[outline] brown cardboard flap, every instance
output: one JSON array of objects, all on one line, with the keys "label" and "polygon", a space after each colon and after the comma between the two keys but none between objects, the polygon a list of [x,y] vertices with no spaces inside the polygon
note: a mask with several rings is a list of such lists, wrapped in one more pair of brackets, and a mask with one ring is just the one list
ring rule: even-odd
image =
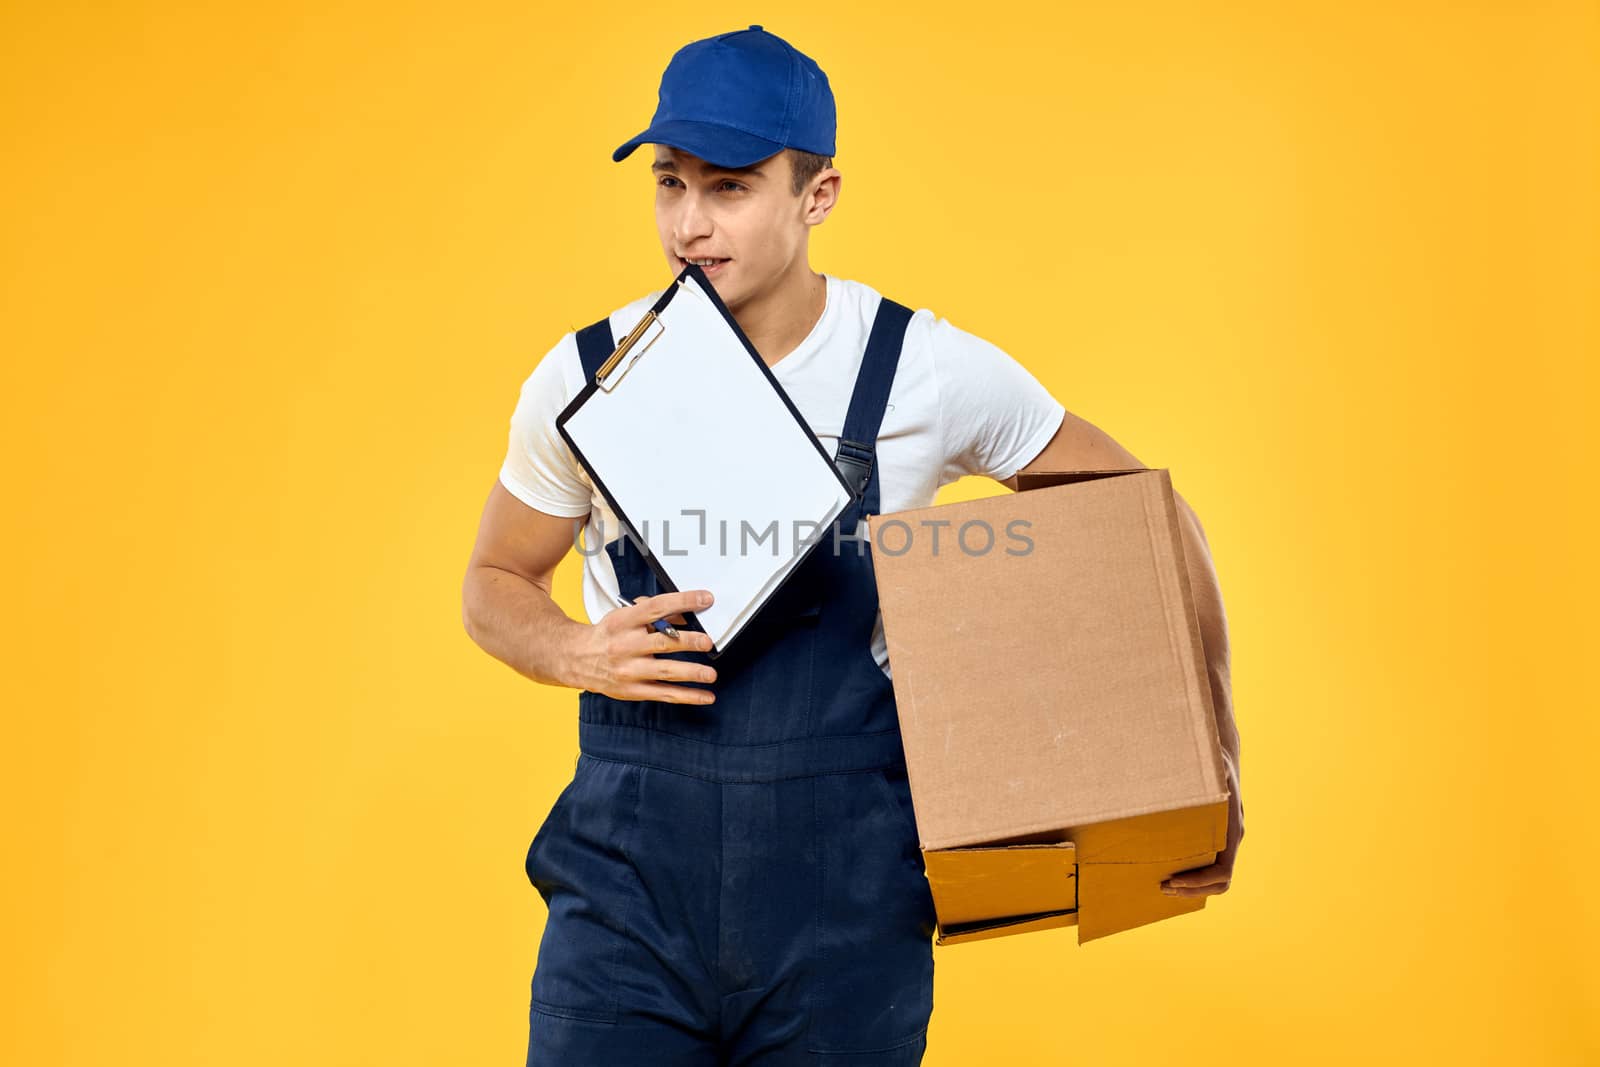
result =
[{"label": "brown cardboard flap", "polygon": [[924,863],[941,928],[1071,910],[1077,907],[1075,847],[1071,842],[993,848],[989,847],[965,848],[924,852]]},{"label": "brown cardboard flap", "polygon": [[935,942],[936,945],[955,944],[988,939],[1015,934],[1074,925],[1079,921],[1076,911],[1038,916],[1024,916],[992,923],[974,924],[947,930],[941,927]]},{"label": "brown cardboard flap", "polygon": [[1131,468],[1114,470],[1053,471],[1042,471],[1017,474],[1018,492],[1085,481],[1122,474],[1142,472],[1150,468]]},{"label": "brown cardboard flap", "polygon": [[1076,830],[1081,915],[1078,936],[1080,943],[1203,908],[1205,897],[1174,897],[1160,892],[1160,882],[1175,873],[1209,865],[1226,845],[1229,806],[1226,799],[1212,804],[1097,824]]},{"label": "brown cardboard flap", "polygon": [[1079,868],[1080,900],[1078,944],[1178,915],[1201,910],[1207,898],[1203,896],[1173,896],[1162,893],[1159,887],[1162,880],[1179,871],[1206,866],[1215,861],[1215,852],[1205,852],[1193,856],[1152,863],[1106,863],[1084,864]]},{"label": "brown cardboard flap", "polygon": [[1225,799],[1210,804],[1107,821],[1073,829],[1072,836],[1077,848],[1077,859],[1080,864],[1158,862],[1168,858],[1191,856],[1203,851],[1218,852],[1225,847],[1228,824],[1228,806]]}]

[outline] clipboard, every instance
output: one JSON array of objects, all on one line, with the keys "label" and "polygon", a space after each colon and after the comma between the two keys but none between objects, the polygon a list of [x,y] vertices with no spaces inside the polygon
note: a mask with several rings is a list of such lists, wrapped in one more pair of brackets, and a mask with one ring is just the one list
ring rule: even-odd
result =
[{"label": "clipboard", "polygon": [[813,551],[830,541],[832,524],[858,497],[699,267],[689,263],[555,420],[557,429],[623,526],[624,551],[641,551],[663,590],[710,588],[716,600],[708,610],[684,613],[691,626],[713,638],[709,658],[718,658]]}]

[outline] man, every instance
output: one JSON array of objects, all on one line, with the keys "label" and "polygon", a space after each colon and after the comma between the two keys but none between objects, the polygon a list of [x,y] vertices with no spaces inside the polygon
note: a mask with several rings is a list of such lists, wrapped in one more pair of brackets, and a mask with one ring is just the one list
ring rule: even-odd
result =
[{"label": "man", "polygon": [[[934,913],[918,847],[869,549],[824,540],[714,667],[705,635],[684,627],[672,638],[649,624],[709,605],[711,590],[665,593],[555,429],[555,417],[663,290],[658,290],[561,339],[526,379],[513,417],[509,451],[488,501],[462,592],[466,630],[489,653],[535,681],[579,689],[579,766],[529,846],[526,872],[550,909],[531,988],[528,1063],[551,1064],[919,1064],[932,1008]],[[862,516],[930,504],[940,486],[965,474],[984,474],[1014,489],[1019,469],[1116,469],[1143,465],[1104,433],[1071,414],[1007,353],[922,309],[915,312],[860,283],[811,271],[807,238],[839,202],[833,94],[819,66],[781,39],[755,26],[686,45],[668,63],[651,126],[616,150],[615,161],[650,143],[658,233],[673,276],[696,261],[825,448],[860,479],[861,496],[837,524],[849,536]],[[1213,866],[1169,878],[1173,894],[1225,891],[1243,828],[1225,631],[1216,581],[1199,523],[1184,502],[1185,533],[1234,800],[1228,846]],[[551,599],[551,577],[585,518],[584,602],[592,624],[570,619]],[[641,463],[695,462],[668,452],[641,455]]]}]

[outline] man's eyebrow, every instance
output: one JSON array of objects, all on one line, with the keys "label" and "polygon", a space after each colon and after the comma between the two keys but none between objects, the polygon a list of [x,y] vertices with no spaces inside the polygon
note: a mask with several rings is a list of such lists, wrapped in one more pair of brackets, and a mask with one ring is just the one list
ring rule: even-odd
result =
[{"label": "man's eyebrow", "polygon": [[653,162],[652,167],[652,172],[668,171],[676,173],[678,168],[675,162],[669,160],[663,161],[658,161]]}]

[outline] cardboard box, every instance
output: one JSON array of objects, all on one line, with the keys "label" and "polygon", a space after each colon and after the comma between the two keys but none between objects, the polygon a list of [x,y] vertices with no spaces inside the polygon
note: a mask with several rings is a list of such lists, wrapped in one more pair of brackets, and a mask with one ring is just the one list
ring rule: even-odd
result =
[{"label": "cardboard box", "polygon": [[868,527],[920,841],[939,920],[939,945],[1076,924],[1079,943],[1202,908],[1207,898],[1163,895],[1158,883],[1175,872],[1209,864],[1227,843],[1228,793],[1194,598],[1190,588],[1177,506],[1167,469],[1040,472],[1019,476],[1019,492],[871,517]]}]

